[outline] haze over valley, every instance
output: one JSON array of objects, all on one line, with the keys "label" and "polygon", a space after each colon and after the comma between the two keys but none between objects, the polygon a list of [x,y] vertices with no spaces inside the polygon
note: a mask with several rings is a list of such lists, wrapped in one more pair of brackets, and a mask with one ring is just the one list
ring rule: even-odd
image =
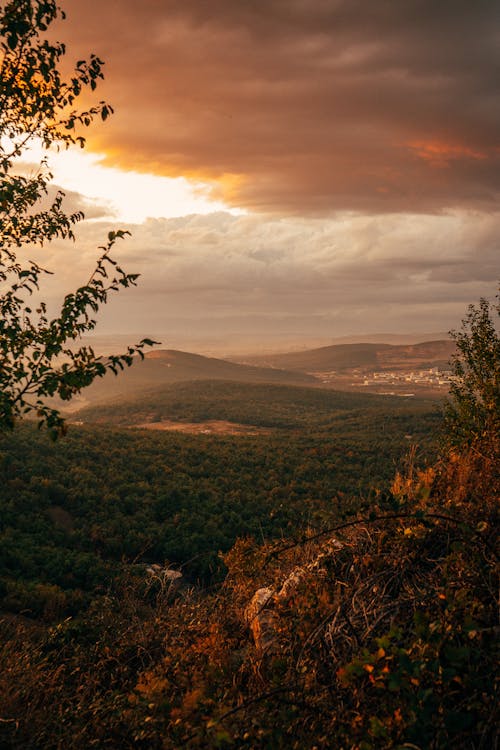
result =
[{"label": "haze over valley", "polygon": [[86,406],[113,401],[125,400],[142,395],[146,392],[176,383],[219,380],[246,383],[263,383],[337,389],[409,396],[419,395],[443,399],[449,388],[450,361],[455,349],[454,341],[448,339],[411,344],[367,343],[341,344],[280,354],[250,355],[222,359],[181,351],[156,348],[146,352],[143,361],[138,356],[133,366],[124,370],[115,378],[110,375],[96,381],[73,399],[70,410],[74,412]]},{"label": "haze over valley", "polygon": [[0,0],[0,750],[485,750],[498,747],[498,510],[500,506],[500,289],[499,3],[488,0],[70,0]]}]

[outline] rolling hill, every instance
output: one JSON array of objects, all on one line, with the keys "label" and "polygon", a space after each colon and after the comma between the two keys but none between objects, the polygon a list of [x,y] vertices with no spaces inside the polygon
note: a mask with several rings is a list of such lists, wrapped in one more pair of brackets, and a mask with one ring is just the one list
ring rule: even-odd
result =
[{"label": "rolling hill", "polygon": [[402,369],[406,368],[446,366],[455,349],[455,343],[450,340],[440,340],[408,345],[396,345],[375,343],[338,344],[304,351],[273,355],[259,356],[245,359],[245,364],[265,366],[272,368],[284,368],[288,370],[312,373],[323,371],[345,371],[357,368],[365,370]]},{"label": "rolling hill", "polygon": [[306,427],[317,430],[338,420],[337,430],[345,433],[348,414],[364,423],[372,417],[383,421],[389,413],[420,415],[434,414],[438,412],[435,402],[423,399],[411,400],[366,393],[352,393],[327,389],[264,383],[249,383],[211,380],[173,383],[145,392],[139,396],[84,408],[74,417],[80,422],[94,422],[118,426],[144,425],[163,422],[196,423],[214,420],[224,420],[234,424],[271,428],[302,429]]},{"label": "rolling hill", "polygon": [[[109,374],[104,378],[97,380],[72,403],[73,408],[79,408],[83,406],[113,400],[135,397],[145,391],[179,382],[209,380],[218,380],[253,383],[266,383],[313,386],[319,382],[310,374],[252,365],[246,365],[175,350],[155,350],[145,354],[144,361],[137,358],[132,367],[121,372],[117,378]],[[62,404],[63,409],[68,404]]]}]

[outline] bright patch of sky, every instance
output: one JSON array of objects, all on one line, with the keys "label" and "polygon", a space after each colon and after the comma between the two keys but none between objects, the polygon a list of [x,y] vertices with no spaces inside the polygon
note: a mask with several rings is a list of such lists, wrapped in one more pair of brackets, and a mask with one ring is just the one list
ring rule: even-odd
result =
[{"label": "bright patch of sky", "polygon": [[[107,167],[102,164],[103,156],[73,148],[66,150],[48,152],[49,167],[53,175],[53,182],[64,189],[74,191],[81,194],[94,203],[109,206],[109,214],[118,221],[130,223],[141,223],[148,218],[166,218],[197,214],[207,214],[218,211],[228,211],[235,215],[244,213],[243,211],[232,209],[222,202],[211,199],[209,195],[211,185],[182,178],[170,178]],[[30,149],[23,154],[23,158],[32,162],[39,163],[46,152],[33,144]]]}]

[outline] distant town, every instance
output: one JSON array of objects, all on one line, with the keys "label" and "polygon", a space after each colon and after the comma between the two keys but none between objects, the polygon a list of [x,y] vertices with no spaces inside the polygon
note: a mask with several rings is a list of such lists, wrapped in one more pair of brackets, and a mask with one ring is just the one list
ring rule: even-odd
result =
[{"label": "distant town", "polygon": [[[447,391],[452,383],[454,377],[451,370],[437,367],[425,368],[427,369],[397,370],[383,370],[367,372],[361,369],[352,369],[349,373],[349,382],[345,383],[346,373],[340,373],[334,370],[313,373],[325,385],[338,385],[340,379],[351,388],[366,388],[385,395],[415,396],[414,390],[429,389]],[[414,389],[410,392],[402,392],[402,388],[410,388]],[[395,387],[397,390],[386,390],[390,387]]]}]

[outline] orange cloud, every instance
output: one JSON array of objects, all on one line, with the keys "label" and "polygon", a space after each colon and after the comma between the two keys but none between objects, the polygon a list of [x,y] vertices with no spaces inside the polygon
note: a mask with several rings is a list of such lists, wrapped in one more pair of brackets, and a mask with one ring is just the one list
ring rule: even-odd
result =
[{"label": "orange cloud", "polygon": [[120,0],[67,0],[68,19],[60,31],[75,59],[93,51],[106,60],[105,81],[98,95],[115,105],[116,114],[100,128],[89,132],[89,148],[106,154],[109,165],[173,177],[181,175],[214,182],[215,195],[234,205],[257,211],[323,215],[342,210],[361,212],[434,212],[463,207],[495,211],[500,195],[500,153],[497,148],[500,105],[496,68],[499,52],[496,36],[500,6],[489,2],[413,0],[406,2],[354,0],[291,2],[260,0],[249,2],[189,0]]},{"label": "orange cloud", "polygon": [[[489,154],[485,151],[481,151],[462,145],[452,144],[436,141],[416,141],[408,144],[410,148],[416,152],[417,156],[429,163],[430,166],[438,168],[446,168],[450,167],[452,161],[462,159],[483,160],[488,158]],[[498,149],[494,149],[490,155],[494,156],[498,153]]]}]

